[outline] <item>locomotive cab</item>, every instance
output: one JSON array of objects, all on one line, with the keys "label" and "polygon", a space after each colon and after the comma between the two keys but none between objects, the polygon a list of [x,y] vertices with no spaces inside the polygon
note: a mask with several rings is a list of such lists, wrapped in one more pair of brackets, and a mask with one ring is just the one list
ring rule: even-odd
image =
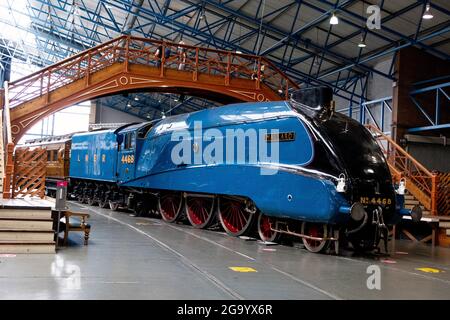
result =
[{"label": "locomotive cab", "polygon": [[148,134],[153,126],[153,122],[146,122],[144,123],[133,124],[119,128],[116,132],[117,136],[118,150],[118,156],[117,160],[118,164],[118,178],[120,183],[126,182],[135,179],[136,160],[140,157],[139,156]]}]

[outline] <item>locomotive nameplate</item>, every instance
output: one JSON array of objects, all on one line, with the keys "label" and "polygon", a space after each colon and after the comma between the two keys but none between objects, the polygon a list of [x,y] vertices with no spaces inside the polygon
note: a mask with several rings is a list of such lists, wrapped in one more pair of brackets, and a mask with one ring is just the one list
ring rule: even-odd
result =
[{"label": "locomotive nameplate", "polygon": [[273,134],[266,134],[265,137],[265,141],[270,142],[277,142],[290,141],[294,141],[295,139],[295,132],[279,132],[281,133]]}]

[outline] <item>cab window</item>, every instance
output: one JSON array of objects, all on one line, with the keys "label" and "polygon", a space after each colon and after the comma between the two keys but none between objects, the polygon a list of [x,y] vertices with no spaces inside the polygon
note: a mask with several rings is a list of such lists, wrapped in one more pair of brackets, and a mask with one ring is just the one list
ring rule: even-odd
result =
[{"label": "cab window", "polygon": [[140,139],[145,139],[148,133],[152,127],[152,123],[149,124],[139,130],[137,138]]},{"label": "cab window", "polygon": [[135,145],[135,132],[129,132],[127,133],[126,133],[124,141],[124,149],[126,150],[130,149],[134,149]]}]

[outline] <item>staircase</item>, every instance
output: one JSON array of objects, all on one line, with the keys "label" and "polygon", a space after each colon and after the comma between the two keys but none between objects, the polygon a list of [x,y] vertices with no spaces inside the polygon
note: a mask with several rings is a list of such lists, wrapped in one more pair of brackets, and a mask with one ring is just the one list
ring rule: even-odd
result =
[{"label": "staircase", "polygon": [[51,216],[51,210],[45,209],[22,209],[4,208],[0,210],[0,254],[5,253],[55,253],[54,231],[52,227],[53,223]]},{"label": "staircase", "polygon": [[431,215],[431,212],[424,207],[417,198],[416,198],[409,192],[405,194],[405,200],[404,207],[407,209],[412,209],[415,205],[419,205],[421,207],[423,215]]},{"label": "staircase", "polygon": [[[377,141],[381,148],[386,158],[392,175],[395,182],[399,183],[401,180],[405,181],[408,193],[405,197],[405,208],[411,208],[417,204],[421,205],[424,215],[438,215],[438,202],[441,196],[446,197],[446,194],[438,194],[438,178],[437,174],[432,173],[428,170],[401,147],[396,142],[373,125],[366,125],[366,128],[370,131]],[[440,214],[444,215],[448,212],[441,212]],[[441,193],[445,190],[441,189]]]}]

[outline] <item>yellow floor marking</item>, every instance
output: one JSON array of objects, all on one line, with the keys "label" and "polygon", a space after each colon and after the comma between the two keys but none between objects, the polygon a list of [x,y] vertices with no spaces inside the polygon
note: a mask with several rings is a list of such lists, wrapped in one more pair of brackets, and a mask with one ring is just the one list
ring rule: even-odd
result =
[{"label": "yellow floor marking", "polygon": [[258,271],[253,268],[249,267],[228,267],[232,270],[236,272],[256,272]]},{"label": "yellow floor marking", "polygon": [[428,273],[437,273],[442,272],[438,269],[426,267],[421,267],[423,268],[416,268],[416,270]]}]

